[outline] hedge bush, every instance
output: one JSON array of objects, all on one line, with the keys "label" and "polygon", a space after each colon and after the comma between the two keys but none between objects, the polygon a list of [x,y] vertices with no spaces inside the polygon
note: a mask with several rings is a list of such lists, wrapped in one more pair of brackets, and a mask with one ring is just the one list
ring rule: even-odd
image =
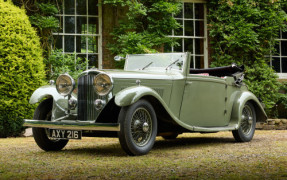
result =
[{"label": "hedge bush", "polygon": [[42,55],[42,51],[40,47],[39,39],[36,34],[36,31],[32,28],[28,18],[25,13],[25,11],[13,5],[11,1],[5,2],[4,0],[0,0],[0,80],[0,137],[17,136],[23,131],[22,123],[24,118],[31,118],[35,107],[28,102],[31,95],[35,89],[44,84],[45,73]]}]

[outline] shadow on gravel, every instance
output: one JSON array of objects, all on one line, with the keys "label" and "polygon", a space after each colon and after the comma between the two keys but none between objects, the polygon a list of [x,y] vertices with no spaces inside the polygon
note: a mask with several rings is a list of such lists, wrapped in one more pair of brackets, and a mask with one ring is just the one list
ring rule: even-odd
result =
[{"label": "shadow on gravel", "polygon": [[[186,147],[192,148],[193,147],[200,146],[203,148],[206,146],[219,146],[223,144],[232,144],[237,142],[232,138],[210,137],[193,137],[189,138],[179,138],[171,140],[157,140],[154,145],[153,149],[160,150],[174,149],[172,150],[178,149]],[[67,146],[64,150],[56,152],[51,152],[54,153],[65,154],[65,155],[69,154],[70,155],[78,155],[82,154],[86,156],[91,156],[95,157],[95,155],[101,157],[105,157],[114,156],[118,157],[127,156],[127,155],[122,149],[119,143],[114,143],[112,144],[106,145],[88,146],[84,147],[86,146],[84,144],[79,147],[71,147]]]},{"label": "shadow on gravel", "polygon": [[154,149],[166,149],[170,148],[175,149],[173,148],[179,147],[177,148],[185,147],[200,146],[204,147],[205,146],[218,146],[224,144],[236,143],[236,141],[232,138],[214,137],[195,137],[191,138],[179,138],[171,140],[160,140],[155,142]]}]

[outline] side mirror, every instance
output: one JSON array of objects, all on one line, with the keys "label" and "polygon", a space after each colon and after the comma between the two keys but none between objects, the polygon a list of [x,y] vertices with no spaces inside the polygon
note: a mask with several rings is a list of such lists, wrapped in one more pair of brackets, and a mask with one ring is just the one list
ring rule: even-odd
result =
[{"label": "side mirror", "polygon": [[119,56],[115,56],[114,59],[116,61],[120,61],[126,58]]}]

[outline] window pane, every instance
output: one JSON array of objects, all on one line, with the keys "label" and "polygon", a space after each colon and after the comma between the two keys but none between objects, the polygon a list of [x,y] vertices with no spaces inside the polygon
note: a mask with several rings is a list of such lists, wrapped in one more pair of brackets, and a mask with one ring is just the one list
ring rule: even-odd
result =
[{"label": "window pane", "polygon": [[[77,38],[77,46],[78,46],[80,50],[76,52],[85,53],[87,52],[86,40],[86,37],[84,36],[79,36],[81,37]],[[78,40],[79,38],[79,42]]]},{"label": "window pane", "polygon": [[90,69],[92,67],[96,67],[97,69],[98,65],[98,55],[88,55],[89,65]]},{"label": "window pane", "polygon": [[168,44],[164,44],[164,51],[162,52],[172,52],[172,47]]},{"label": "window pane", "polygon": [[[174,33],[175,36],[183,36],[183,28],[179,28],[175,30]],[[183,26],[183,21],[181,20],[177,20],[178,23],[182,26]]]},{"label": "window pane", "polygon": [[194,36],[194,32],[193,25],[194,27],[193,22],[194,21],[186,20],[184,25],[185,27],[184,26],[185,32],[185,36]]},{"label": "window pane", "polygon": [[204,8],[203,4],[199,3],[195,3],[195,19],[204,19]]},{"label": "window pane", "polygon": [[287,58],[282,58],[282,73],[287,73]]},{"label": "window pane", "polygon": [[279,55],[280,54],[279,43],[281,42],[277,43],[276,43],[275,47],[276,53],[275,51],[273,55]]},{"label": "window pane", "polygon": [[65,17],[65,33],[75,33],[75,17]]},{"label": "window pane", "polygon": [[272,62],[272,66],[275,71],[279,73],[280,73],[280,58],[273,58]]},{"label": "window pane", "polygon": [[195,65],[196,69],[203,69],[204,67],[204,58],[200,56],[196,56],[195,58],[196,62]]},{"label": "window pane", "polygon": [[287,41],[281,41],[281,55],[283,56],[287,56]]},{"label": "window pane", "polygon": [[77,17],[77,33],[80,34],[87,34],[87,17]]},{"label": "window pane", "polygon": [[183,52],[182,46],[183,42],[183,39],[179,39],[178,41],[177,39],[177,43],[180,45],[174,46],[174,52]]},{"label": "window pane", "polygon": [[86,5],[87,7],[86,0],[77,0],[77,14],[80,15],[87,15],[87,10]]},{"label": "window pane", "polygon": [[64,4],[65,14],[70,15],[74,15],[75,13],[75,1],[73,0],[64,0]]},{"label": "window pane", "polygon": [[91,15],[98,15],[98,4],[97,0],[87,0],[88,2],[88,14]]},{"label": "window pane", "polygon": [[196,32],[195,36],[204,37],[204,22],[202,21],[195,21],[195,34]]},{"label": "window pane", "polygon": [[282,39],[287,39],[287,32],[282,32]]},{"label": "window pane", "polygon": [[64,40],[65,46],[65,47],[64,51],[67,52],[74,52],[75,51],[74,44],[74,40],[75,40],[74,36],[64,36],[65,42]]},{"label": "window pane", "polygon": [[53,43],[54,41],[53,45],[54,43],[54,48],[61,49],[62,49],[62,36],[53,36]]},{"label": "window pane", "polygon": [[194,54],[193,49],[193,39],[184,39],[184,52],[192,52],[190,53]]},{"label": "window pane", "polygon": [[98,18],[89,18],[88,35],[89,34],[98,34],[98,27],[97,29],[98,25]]},{"label": "window pane", "polygon": [[193,3],[184,3],[184,18],[193,18]]},{"label": "window pane", "polygon": [[97,53],[97,37],[89,37],[87,38],[88,42],[88,53]]},{"label": "window pane", "polygon": [[76,57],[80,59],[81,59],[82,62],[84,62],[87,57],[87,55],[85,54],[77,54]]},{"label": "window pane", "polygon": [[191,59],[190,68],[194,68],[194,56],[191,56]]},{"label": "window pane", "polygon": [[203,49],[204,43],[203,39],[195,39],[195,54],[199,55],[203,55],[204,53],[203,51],[204,47]]}]

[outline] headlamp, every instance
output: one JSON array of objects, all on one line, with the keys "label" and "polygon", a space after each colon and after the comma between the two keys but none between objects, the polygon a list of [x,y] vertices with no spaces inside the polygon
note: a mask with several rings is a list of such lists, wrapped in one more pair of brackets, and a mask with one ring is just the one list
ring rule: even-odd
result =
[{"label": "headlamp", "polygon": [[59,76],[56,81],[56,88],[59,94],[63,96],[67,96],[67,95],[71,94],[75,87],[75,83],[74,79],[69,75],[67,74],[63,74]]},{"label": "headlamp", "polygon": [[98,74],[95,78],[93,82],[94,89],[98,95],[103,96],[107,95],[112,89],[113,87],[112,79],[106,74]]}]

